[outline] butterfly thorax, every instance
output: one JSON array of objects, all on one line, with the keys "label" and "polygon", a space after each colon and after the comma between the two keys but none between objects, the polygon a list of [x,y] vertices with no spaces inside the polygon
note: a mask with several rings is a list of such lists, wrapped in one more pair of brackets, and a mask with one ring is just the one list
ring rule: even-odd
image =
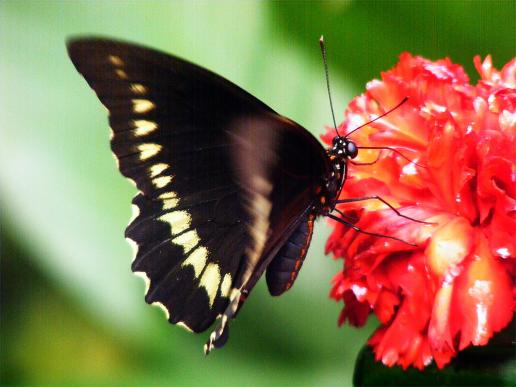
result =
[{"label": "butterfly thorax", "polygon": [[318,204],[314,209],[317,215],[327,215],[333,210],[347,176],[347,161],[357,156],[358,150],[355,143],[344,137],[336,136],[333,140],[333,146],[327,149],[327,155],[330,161],[331,169],[328,175],[325,179],[323,186],[318,190],[319,200]]}]

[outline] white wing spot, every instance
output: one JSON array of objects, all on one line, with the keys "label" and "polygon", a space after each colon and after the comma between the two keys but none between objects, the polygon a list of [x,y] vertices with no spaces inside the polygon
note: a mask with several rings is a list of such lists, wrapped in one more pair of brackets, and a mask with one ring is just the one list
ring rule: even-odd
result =
[{"label": "white wing spot", "polygon": [[166,169],[170,167],[168,164],[162,163],[158,163],[160,164],[155,164],[149,168],[149,172],[152,178],[157,176]]},{"label": "white wing spot", "polygon": [[145,120],[133,120],[133,124],[136,129],[135,128],[134,135],[137,137],[144,136],[152,132],[157,129],[158,125],[156,122]]},{"label": "white wing spot", "polygon": [[145,160],[150,158],[156,155],[162,148],[162,146],[158,144],[150,143],[144,143],[137,146],[137,149],[140,153],[140,160]]},{"label": "white wing spot", "polygon": [[194,331],[183,322],[181,321],[179,322],[177,322],[176,325],[188,331],[188,332],[192,332]]},{"label": "white wing spot", "polygon": [[210,307],[212,307],[218,290],[221,278],[220,269],[218,265],[214,263],[209,263],[206,268],[200,280],[199,286],[205,288],[208,295]]},{"label": "white wing spot", "polygon": [[177,193],[172,191],[168,192],[166,192],[160,195],[159,198],[159,199],[163,200],[177,198]]},{"label": "white wing spot", "polygon": [[201,246],[195,249],[189,256],[181,265],[181,267],[185,267],[189,265],[193,267],[194,271],[195,277],[198,278],[205,266],[207,261],[208,255],[208,251],[206,247]]},{"label": "white wing spot", "polygon": [[138,244],[133,240],[127,237],[125,238],[129,245],[131,246],[133,253],[132,261],[134,261],[138,253]]},{"label": "white wing spot", "polygon": [[162,173],[165,169],[169,168],[169,165],[165,163],[159,163],[154,165],[149,168],[149,172],[152,179]]},{"label": "white wing spot", "polygon": [[118,158],[115,153],[112,152],[112,155],[115,161],[117,168],[120,169],[120,165],[119,165],[120,163]]},{"label": "white wing spot", "polygon": [[168,310],[161,302],[157,301],[155,303],[154,301],[151,305],[155,306],[159,308],[163,311],[165,315],[167,320],[169,320],[170,316],[170,314]]},{"label": "white wing spot", "polygon": [[123,60],[118,56],[114,55],[109,55],[108,58],[109,62],[114,65],[117,66],[123,66],[124,64]]},{"label": "white wing spot", "polygon": [[163,200],[163,205],[162,209],[165,210],[169,210],[174,208],[178,206],[179,202],[179,199],[175,198],[177,199],[169,199]]},{"label": "white wing spot", "polygon": [[149,278],[145,272],[134,272],[135,275],[143,279],[143,280],[145,284],[145,290],[144,294],[148,294],[147,293],[150,288],[151,282]]},{"label": "white wing spot", "polygon": [[[185,211],[172,211],[174,212],[167,213],[159,217],[158,219],[169,224],[171,229],[171,235],[175,235],[180,233],[190,228],[191,221],[191,217],[189,213]],[[181,236],[188,234],[187,232]],[[175,242],[173,243],[180,244]]]},{"label": "white wing spot", "polygon": [[221,296],[224,297],[228,297],[232,282],[231,274],[230,273],[226,273],[221,284]]},{"label": "white wing spot", "polygon": [[128,177],[125,178],[135,187],[137,187],[137,186],[136,182],[132,179]]},{"label": "white wing spot", "polygon": [[140,214],[140,210],[138,206],[134,204],[131,204],[132,213],[129,222],[130,225]]},{"label": "white wing spot", "polygon": [[172,177],[170,176],[161,176],[163,177],[158,177],[152,180],[152,181],[156,188],[160,189],[164,187],[169,184],[172,180]]},{"label": "white wing spot", "polygon": [[200,239],[196,231],[197,230],[191,230],[177,237],[172,240],[172,243],[182,246],[185,254],[187,254],[193,248],[197,246],[200,241]]},{"label": "white wing spot", "polygon": [[146,99],[132,99],[133,107],[133,111],[136,113],[146,113],[155,108],[155,104],[152,102]]},{"label": "white wing spot", "polygon": [[176,192],[167,192],[162,194],[158,197],[163,201],[163,210],[168,210],[177,207],[178,203],[179,203],[179,199]]},{"label": "white wing spot", "polygon": [[120,69],[115,69],[115,72],[118,77],[125,80],[126,79],[128,79],[128,75],[127,74],[124,70]]},{"label": "white wing spot", "polygon": [[131,91],[135,94],[143,95],[144,94],[147,92],[147,88],[143,85],[138,83],[132,83],[130,87]]}]

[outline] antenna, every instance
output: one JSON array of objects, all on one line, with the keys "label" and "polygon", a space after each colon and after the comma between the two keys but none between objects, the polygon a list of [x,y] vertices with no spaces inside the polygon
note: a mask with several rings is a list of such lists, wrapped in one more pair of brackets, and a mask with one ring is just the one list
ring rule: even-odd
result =
[{"label": "antenna", "polygon": [[340,133],[338,131],[335,118],[332,100],[331,96],[329,78],[329,74],[326,55],[326,49],[324,41],[324,36],[323,38],[322,34],[319,41],[323,60],[324,65],[327,88],[327,89],[330,105],[333,121],[335,130],[338,136],[340,137]]},{"label": "antenna", "polygon": [[405,103],[408,99],[408,97],[405,97],[401,102],[397,104],[397,105],[386,112],[375,118],[365,123],[354,129],[350,132],[345,135],[345,137],[347,137],[359,129],[370,124],[370,123],[374,122],[387,115],[398,108]]}]

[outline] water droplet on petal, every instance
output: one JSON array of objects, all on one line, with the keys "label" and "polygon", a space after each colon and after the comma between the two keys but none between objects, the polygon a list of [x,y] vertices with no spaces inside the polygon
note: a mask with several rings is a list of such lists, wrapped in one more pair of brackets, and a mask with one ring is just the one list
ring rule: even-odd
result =
[{"label": "water droplet on petal", "polygon": [[505,259],[509,257],[510,255],[509,251],[507,247],[501,247],[503,248],[498,248],[496,251],[497,254],[500,255],[501,258]]},{"label": "water droplet on petal", "polygon": [[353,292],[357,298],[360,298],[366,295],[367,291],[367,288],[354,284],[351,288]]},{"label": "water droplet on petal", "polygon": [[417,169],[416,171],[415,164],[413,163],[409,163],[402,168],[402,172],[407,175],[416,175],[417,173]]}]

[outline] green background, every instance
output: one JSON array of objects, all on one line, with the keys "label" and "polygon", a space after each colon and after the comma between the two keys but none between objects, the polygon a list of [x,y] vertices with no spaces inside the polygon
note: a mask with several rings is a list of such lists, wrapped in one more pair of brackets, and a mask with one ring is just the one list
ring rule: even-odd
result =
[{"label": "green background", "polygon": [[472,56],[492,54],[497,67],[507,62],[516,52],[514,25],[516,2],[408,2],[202,2],[50,2],[0,1],[0,120],[1,384],[136,384],[161,385],[350,385],[355,357],[376,324],[372,321],[365,329],[337,328],[336,321],[342,305],[329,299],[330,280],[343,263],[324,256],[323,249],[329,230],[324,221],[319,221],[306,264],[292,290],[280,298],[270,298],[263,283],[257,287],[233,325],[229,345],[205,358],[201,350],[207,335],[195,336],[167,324],[160,311],[143,302],[143,283],[129,272],[131,252],[123,237],[134,189],[119,175],[109,150],[107,117],[103,108],[66,56],[65,40],[72,35],[107,35],[155,47],[198,63],[232,80],[274,108],[319,135],[331,120],[318,44],[320,34],[326,37],[337,121],[350,99],[364,89],[365,83],[396,63],[400,52],[407,51],[436,59],[446,56],[463,65],[476,82]]}]

